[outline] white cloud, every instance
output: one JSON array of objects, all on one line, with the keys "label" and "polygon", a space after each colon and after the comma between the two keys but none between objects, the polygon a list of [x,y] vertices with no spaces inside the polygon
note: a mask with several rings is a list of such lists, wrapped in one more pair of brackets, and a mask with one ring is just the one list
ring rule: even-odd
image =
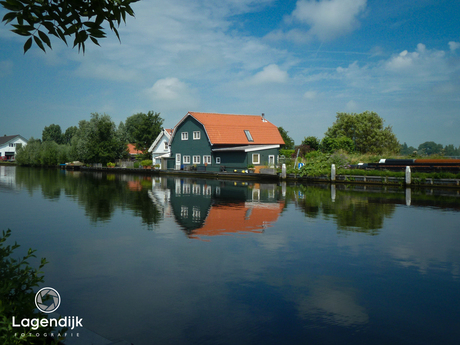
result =
[{"label": "white cloud", "polygon": [[322,41],[328,41],[348,33],[356,29],[359,25],[358,17],[366,8],[366,0],[324,0],[320,1],[310,0],[298,0],[296,7],[291,16],[291,20],[299,22],[310,26],[309,35],[315,36]]},{"label": "white cloud", "polygon": [[285,83],[288,79],[288,72],[281,70],[276,64],[272,64],[263,68],[263,70],[259,72],[251,78],[250,83],[253,84],[280,83]]},{"label": "white cloud", "polygon": [[309,90],[311,91],[306,91],[304,94],[304,98],[311,100],[315,99],[317,96],[317,92],[315,91],[313,91]]},{"label": "white cloud", "polygon": [[454,51],[460,48],[460,43],[458,42],[452,41],[448,43],[451,51]]},{"label": "white cloud", "polygon": [[166,79],[161,79],[155,82],[151,88],[147,90],[148,94],[155,100],[174,101],[182,99],[189,96],[188,86],[183,82],[182,82],[177,78],[164,78]]}]

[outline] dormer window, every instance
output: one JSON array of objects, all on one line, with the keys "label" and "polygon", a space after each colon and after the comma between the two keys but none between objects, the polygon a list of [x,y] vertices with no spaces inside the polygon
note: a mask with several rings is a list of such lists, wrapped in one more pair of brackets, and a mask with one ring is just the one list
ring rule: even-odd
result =
[{"label": "dormer window", "polygon": [[253,142],[254,141],[252,136],[249,130],[244,130],[245,136],[246,134],[247,139],[249,142]]}]

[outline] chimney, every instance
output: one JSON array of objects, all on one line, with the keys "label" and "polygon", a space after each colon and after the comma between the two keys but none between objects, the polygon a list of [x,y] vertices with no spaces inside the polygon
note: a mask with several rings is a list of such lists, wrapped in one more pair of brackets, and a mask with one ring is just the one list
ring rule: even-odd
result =
[{"label": "chimney", "polygon": [[265,114],[263,113],[261,114],[262,120],[262,122],[266,122],[265,118]]}]

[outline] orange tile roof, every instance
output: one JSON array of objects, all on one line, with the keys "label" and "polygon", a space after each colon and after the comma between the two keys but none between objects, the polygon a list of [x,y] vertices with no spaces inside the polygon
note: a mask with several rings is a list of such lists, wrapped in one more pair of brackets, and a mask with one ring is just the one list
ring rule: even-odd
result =
[{"label": "orange tile roof", "polygon": [[[276,144],[283,145],[284,142],[279,132],[277,127],[268,121],[262,119],[261,115],[245,115],[225,114],[189,112],[181,122],[188,116],[192,116],[204,126],[210,141],[213,145],[225,144],[238,145],[262,145]],[[249,130],[253,140],[252,142],[248,141],[244,130]]]},{"label": "orange tile roof", "polygon": [[250,232],[255,233],[262,233],[265,228],[272,226],[272,223],[275,223],[284,207],[284,201],[277,203],[245,203],[238,207],[234,205],[230,206],[224,205],[218,205],[212,206],[202,228],[193,231],[189,236],[191,238],[200,238],[200,236],[211,236],[228,235],[232,233]]},{"label": "orange tile roof", "polygon": [[142,154],[142,151],[138,150],[137,149],[136,151],[135,144],[130,144],[130,142],[127,146],[129,147],[127,149],[129,153],[133,155],[138,154]]}]

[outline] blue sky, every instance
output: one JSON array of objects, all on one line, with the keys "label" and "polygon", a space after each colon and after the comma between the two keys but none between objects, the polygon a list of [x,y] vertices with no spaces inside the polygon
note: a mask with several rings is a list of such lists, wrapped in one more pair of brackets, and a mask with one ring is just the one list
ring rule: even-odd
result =
[{"label": "blue sky", "polygon": [[[0,105],[1,135],[21,134],[25,137],[41,137],[43,128],[53,123],[60,125],[63,131],[94,112],[109,114],[117,124],[136,112],[160,111],[167,127],[172,127],[189,111],[247,114],[265,114],[268,121],[285,128],[298,145],[304,137],[313,135],[321,138],[334,121],[337,112],[352,112],[375,111],[391,126],[399,141],[416,147],[426,141],[459,146],[460,114],[460,7],[459,0],[310,0],[288,1],[258,0],[142,0],[132,6],[137,16],[120,27],[121,45],[113,33],[108,33],[108,38],[100,40],[101,48],[88,43],[85,55],[53,39],[53,49],[45,54],[35,46],[24,55],[23,48],[24,39],[10,32],[10,26],[0,25]],[[1,8],[0,17],[6,12]]]}]

